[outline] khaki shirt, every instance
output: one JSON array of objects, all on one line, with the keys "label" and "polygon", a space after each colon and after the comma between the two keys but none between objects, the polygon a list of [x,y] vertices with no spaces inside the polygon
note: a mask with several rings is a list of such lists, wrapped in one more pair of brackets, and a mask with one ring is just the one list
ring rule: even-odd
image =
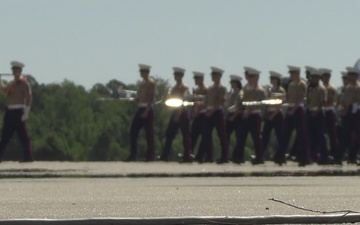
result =
[{"label": "khaki shirt", "polygon": [[194,89],[193,90],[193,94],[196,95],[202,95],[206,96],[206,95],[208,91],[208,87],[204,85],[205,86],[199,86]]},{"label": "khaki shirt", "polygon": [[319,84],[317,87],[311,88],[309,90],[307,97],[307,105],[309,110],[312,111],[316,111],[321,109],[321,107],[323,107],[326,101],[326,89],[323,85]]},{"label": "khaki shirt", "polygon": [[172,98],[179,98],[184,100],[184,99],[188,98],[189,94],[189,90],[188,86],[183,83],[179,84],[175,84],[175,86],[170,89],[169,93],[169,97]]},{"label": "khaki shirt", "polygon": [[[242,101],[244,102],[261,101],[265,99],[265,91],[259,84],[257,87],[253,87],[249,86],[246,87],[243,92],[243,96]],[[260,105],[248,105],[250,106],[245,106],[245,110],[253,111],[256,110],[261,110],[262,106]]]},{"label": "khaki shirt", "polygon": [[301,80],[298,82],[291,81],[289,84],[287,94],[287,102],[290,104],[297,104],[304,103],[304,100],[307,93],[307,85],[305,81]]},{"label": "khaki shirt", "polygon": [[139,103],[147,103],[148,105],[152,105],[154,101],[155,93],[155,83],[153,79],[152,80],[150,77],[148,81],[142,81],[138,88],[138,99]]},{"label": "khaki shirt", "polygon": [[335,102],[336,104],[336,99],[338,98],[338,94],[336,88],[330,84],[326,85],[323,86],[326,88],[327,94],[326,106],[334,106]]},{"label": "khaki shirt", "polygon": [[[269,93],[269,99],[280,99],[284,101],[286,98],[286,92],[284,88],[280,86],[276,89],[274,88],[270,88]],[[280,104],[278,105],[269,105],[267,108],[268,111],[280,110],[282,107],[282,105]]]},{"label": "khaki shirt", "polygon": [[226,106],[229,107],[235,105],[237,99],[239,94],[240,90],[236,91],[234,91],[227,93],[226,100]]},{"label": "khaki shirt", "polygon": [[31,90],[30,86],[27,81],[22,81],[24,80],[16,82],[17,81],[11,81],[5,89],[5,91],[7,98],[7,105],[26,105],[26,99],[31,99]]},{"label": "khaki shirt", "polygon": [[350,84],[345,87],[344,90],[342,101],[342,103],[346,106],[344,107],[348,107],[355,103],[360,103],[360,86],[358,82],[356,85],[354,85]]},{"label": "khaki shirt", "polygon": [[205,106],[209,109],[218,109],[222,108],[225,102],[226,98],[226,91],[227,93],[226,87],[221,84],[217,85],[216,84],[212,85],[208,88],[208,92],[205,98]]}]

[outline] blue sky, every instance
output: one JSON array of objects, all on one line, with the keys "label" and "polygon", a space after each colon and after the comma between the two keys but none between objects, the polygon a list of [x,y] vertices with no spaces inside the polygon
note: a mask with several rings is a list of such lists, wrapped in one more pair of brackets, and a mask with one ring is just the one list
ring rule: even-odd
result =
[{"label": "blue sky", "polygon": [[[152,74],[169,80],[173,85],[172,66],[186,67],[185,81],[191,88],[193,84],[191,71],[202,71],[209,74],[211,65],[225,69],[223,83],[228,84],[230,74],[243,74],[243,66],[252,66],[262,71],[260,84],[268,84],[268,71],[273,70],[286,74],[287,70],[286,65],[325,67],[333,69],[333,83],[337,86],[341,84],[340,73],[347,66],[352,66],[360,56],[359,46],[360,42],[360,1],[354,0],[267,0],[233,0],[45,0],[0,0],[0,72],[9,72],[9,62],[14,59],[22,61],[27,65],[24,72],[33,74],[40,83],[62,82],[66,78],[89,89],[97,82],[104,83],[114,78],[127,83],[135,83],[139,78],[137,63],[152,64]],[[204,81],[210,83],[209,75]]]}]

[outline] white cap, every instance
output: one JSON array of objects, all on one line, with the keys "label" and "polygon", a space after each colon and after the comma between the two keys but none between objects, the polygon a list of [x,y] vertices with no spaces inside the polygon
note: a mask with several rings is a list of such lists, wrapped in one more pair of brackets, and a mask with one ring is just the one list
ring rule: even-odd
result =
[{"label": "white cap", "polygon": [[347,72],[343,71],[341,71],[342,77],[346,77],[347,76]]},{"label": "white cap", "polygon": [[230,81],[237,81],[241,82],[242,78],[238,75],[233,74],[231,75],[230,76]]},{"label": "white cap", "polygon": [[262,72],[254,68],[250,67],[244,67],[244,69],[248,74],[249,75],[258,75]]},{"label": "white cap", "polygon": [[332,70],[327,68],[319,68],[320,74],[320,75],[327,74],[331,74]]},{"label": "white cap", "polygon": [[294,71],[299,72],[301,71],[301,68],[296,66],[288,65],[288,68],[289,72],[294,72],[292,71],[296,72]]},{"label": "white cap", "polygon": [[354,67],[346,67],[347,74],[348,73],[352,73],[359,74],[358,70]]},{"label": "white cap", "polygon": [[310,76],[320,76],[321,74],[320,75],[320,70],[318,69],[311,69],[313,70],[309,71],[310,72]]},{"label": "white cap", "polygon": [[12,67],[24,68],[25,66],[25,64],[21,62],[17,61],[11,61],[10,63]]},{"label": "white cap", "polygon": [[175,73],[182,73],[182,75],[185,71],[185,69],[180,67],[173,67],[174,74]]},{"label": "white cap", "polygon": [[270,75],[270,77],[280,78],[279,79],[282,77],[282,74],[279,73],[274,71],[269,71]]},{"label": "white cap", "polygon": [[203,78],[204,77],[204,73],[196,71],[193,71],[193,77],[196,78],[196,77]]},{"label": "white cap", "polygon": [[303,66],[305,67],[305,71],[307,71],[311,73],[312,70],[316,70],[317,68],[310,66]]},{"label": "white cap", "polygon": [[138,65],[141,71],[142,70],[150,70],[151,66],[144,64],[138,64]]},{"label": "white cap", "polygon": [[212,66],[213,67],[210,67],[212,71],[212,73],[217,73],[221,75],[224,73],[224,70],[220,68]]}]

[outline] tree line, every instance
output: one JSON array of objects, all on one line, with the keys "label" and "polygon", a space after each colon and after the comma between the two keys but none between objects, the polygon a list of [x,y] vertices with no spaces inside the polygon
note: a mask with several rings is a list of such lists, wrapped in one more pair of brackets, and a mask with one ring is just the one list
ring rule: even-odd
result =
[{"label": "tree line", "polygon": [[[130,142],[129,131],[133,116],[137,108],[136,103],[121,101],[98,101],[99,98],[117,97],[117,90],[120,85],[129,90],[136,90],[137,84],[126,84],[115,79],[111,80],[105,84],[97,83],[89,90],[68,80],[58,83],[40,84],[31,76],[26,76],[32,88],[33,102],[27,125],[35,160],[60,161],[113,161],[124,160],[129,153]],[[171,110],[162,104],[156,104],[154,112],[155,144],[156,154],[160,156],[165,140],[165,133]],[[22,150],[16,134],[7,147],[3,156],[3,160],[17,160],[22,158]],[[156,100],[162,99],[170,87],[169,81],[159,78],[155,78],[156,84]],[[173,143],[173,152],[172,156],[175,160],[178,154],[183,152],[181,133],[179,133]],[[138,138],[139,157],[145,156],[146,144],[143,132]],[[0,116],[3,117],[6,106],[5,96],[1,95],[0,100]],[[220,151],[217,137],[214,137],[214,155],[220,155]],[[248,139],[246,153],[250,156],[253,143]],[[230,153],[235,144],[235,136],[230,142]],[[270,142],[270,153],[275,146]],[[3,123],[1,119],[0,123],[1,127]]]}]

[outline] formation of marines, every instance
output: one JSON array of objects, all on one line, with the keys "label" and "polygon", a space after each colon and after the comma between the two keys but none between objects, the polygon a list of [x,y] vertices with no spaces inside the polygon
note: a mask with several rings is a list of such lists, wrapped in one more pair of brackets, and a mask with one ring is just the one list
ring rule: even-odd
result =
[{"label": "formation of marines", "polygon": [[[189,87],[182,82],[186,70],[179,67],[173,67],[175,84],[169,91],[167,99],[175,99],[191,102],[191,108],[182,103],[179,107],[173,108],[166,132],[165,144],[159,157],[155,157],[154,136],[154,115],[155,81],[150,77],[150,65],[139,64],[142,81],[138,88],[136,97],[138,108],[134,116],[130,130],[130,153],[126,161],[138,161],[137,140],[141,128],[145,129],[148,150],[144,161],[150,162],[155,160],[170,161],[172,152],[172,143],[179,129],[181,130],[184,152],[180,154],[181,162],[188,163],[195,161],[201,163],[210,163],[215,161],[219,164],[229,163],[230,159],[233,163],[240,164],[245,163],[245,143],[249,132],[253,142],[253,153],[251,157],[251,164],[263,164],[270,140],[272,130],[275,131],[277,149],[271,159],[278,165],[285,164],[287,160],[296,160],[300,166],[316,163],[322,165],[332,164],[341,165],[345,159],[348,164],[359,164],[358,159],[360,144],[360,92],[359,71],[353,67],[346,67],[346,71],[342,73],[343,85],[339,91],[330,83],[331,73],[330,69],[306,66],[306,79],[301,78],[301,67],[288,66],[290,76],[290,80],[284,84],[282,75],[274,71],[269,71],[270,87],[266,89],[259,84],[260,71],[250,67],[244,67],[245,86],[240,75],[230,75],[230,92],[221,82],[224,70],[217,67],[211,67],[211,73],[212,85],[208,86],[204,84],[205,73],[193,71],[193,76],[196,87],[190,92]],[[4,150],[15,132],[20,136],[20,141],[24,154],[23,162],[30,162],[34,160],[26,125],[32,102],[31,87],[21,72],[25,66],[22,62],[12,60],[11,65],[13,80],[4,86],[0,78],[0,92],[6,96],[7,104],[5,111],[0,146],[0,163]],[[213,131],[215,127],[221,148],[221,153],[218,159],[214,160]],[[233,149],[229,149],[229,144],[234,132],[236,143]],[[293,131],[296,131],[293,147],[289,146]]]},{"label": "formation of marines", "polygon": [[[332,164],[341,165],[346,158],[348,164],[357,164],[360,145],[360,91],[359,72],[353,67],[346,67],[346,72],[342,72],[343,85],[339,91],[330,83],[331,73],[330,69],[306,66],[306,79],[301,78],[301,67],[288,66],[290,80],[284,85],[282,75],[274,71],[269,71],[270,87],[267,91],[258,83],[261,72],[255,68],[244,67],[245,86],[243,80],[239,75],[230,75],[231,90],[228,92],[226,88],[221,82],[224,70],[217,67],[211,67],[211,77],[213,84],[209,86],[204,85],[204,73],[194,71],[193,76],[196,87],[191,94],[188,86],[183,83],[182,79],[185,73],[185,69],[178,67],[173,67],[176,84],[169,90],[168,99],[178,99],[193,102],[189,108],[184,104],[173,109],[166,133],[165,147],[157,160],[164,161],[170,160],[172,142],[180,128],[182,134],[184,151],[180,156],[182,162],[189,163],[195,161],[201,163],[214,162],[212,133],[215,127],[221,148],[221,156],[215,161],[219,164],[231,162],[241,164],[245,162],[245,143],[249,132],[253,141],[253,154],[251,158],[251,164],[264,164],[265,154],[269,144],[272,130],[274,129],[277,143],[277,148],[271,159],[278,165],[285,164],[287,160],[296,160],[300,166],[316,163],[322,165]],[[133,120],[130,133],[131,145],[130,155],[125,161],[137,161],[136,141],[141,127],[145,126],[148,149],[145,161],[155,161],[153,122],[153,109],[155,93],[155,81],[149,77],[151,66],[139,64],[141,75],[143,79],[138,91],[138,98],[139,108]],[[233,132],[236,137],[236,144],[230,153],[229,145]],[[292,149],[288,151],[293,131],[297,131]],[[265,100],[276,100],[268,104]]]}]

